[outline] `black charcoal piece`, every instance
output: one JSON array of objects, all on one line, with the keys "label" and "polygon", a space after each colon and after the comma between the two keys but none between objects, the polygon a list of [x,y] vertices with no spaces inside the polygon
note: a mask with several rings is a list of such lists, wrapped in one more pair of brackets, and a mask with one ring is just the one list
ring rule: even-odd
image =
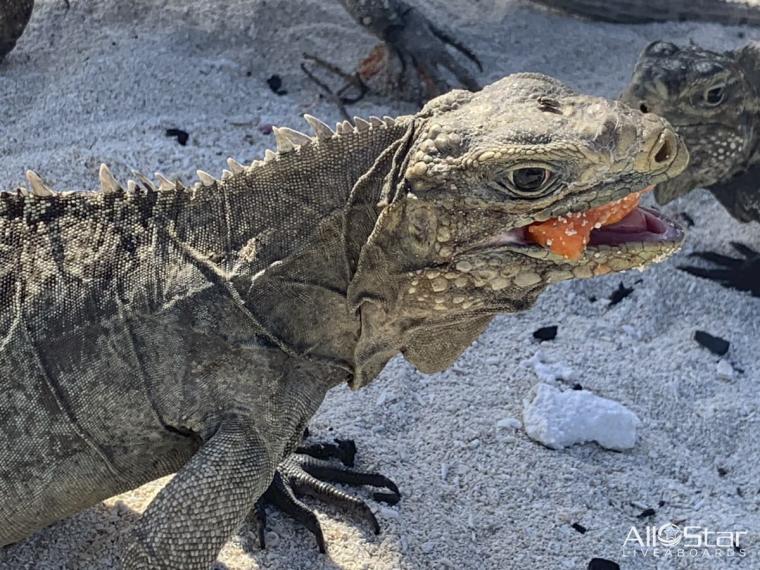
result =
[{"label": "black charcoal piece", "polygon": [[723,356],[728,352],[730,346],[730,342],[718,337],[712,335],[704,331],[698,330],[694,332],[694,340],[702,346],[706,348],[716,355]]},{"label": "black charcoal piece", "polygon": [[621,282],[616,290],[610,295],[609,300],[609,305],[611,306],[617,304],[630,295],[634,290],[633,288],[628,288],[624,286],[622,282]]},{"label": "black charcoal piece", "polygon": [[181,129],[174,128],[170,128],[165,130],[165,136],[170,137],[176,137],[177,142],[182,146],[184,146],[187,144],[189,137],[189,133]]},{"label": "black charcoal piece", "polygon": [[558,326],[554,325],[555,326],[550,326],[542,327],[533,332],[533,337],[541,341],[547,341],[555,339],[557,335]]},{"label": "black charcoal piece", "polygon": [[267,79],[267,83],[272,91],[276,94],[280,96],[288,94],[286,90],[282,88],[282,80],[280,76],[275,74]]}]

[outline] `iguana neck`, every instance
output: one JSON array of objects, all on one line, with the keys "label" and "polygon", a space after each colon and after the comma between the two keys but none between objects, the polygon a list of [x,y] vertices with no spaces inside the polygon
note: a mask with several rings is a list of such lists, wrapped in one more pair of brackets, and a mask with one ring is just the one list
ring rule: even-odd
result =
[{"label": "iguana neck", "polygon": [[207,216],[207,224],[188,223],[187,245],[200,254],[204,232],[216,231],[217,250],[221,252],[218,267],[225,274],[263,334],[289,354],[332,364],[353,374],[354,351],[362,328],[358,315],[347,307],[346,296],[362,248],[373,231],[384,184],[394,164],[393,159],[413,126],[410,117],[360,130],[356,129],[305,143],[287,152],[281,152],[264,162],[201,190],[203,197],[198,214]]}]

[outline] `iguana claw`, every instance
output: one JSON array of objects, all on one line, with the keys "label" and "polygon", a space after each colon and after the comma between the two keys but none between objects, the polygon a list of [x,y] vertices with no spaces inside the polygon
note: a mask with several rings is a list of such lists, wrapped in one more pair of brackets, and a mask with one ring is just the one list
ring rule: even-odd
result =
[{"label": "iguana claw", "polygon": [[[399,75],[403,76],[408,68],[415,69],[420,80],[423,101],[448,91],[450,87],[445,77],[448,71],[463,87],[474,91],[479,89],[479,85],[469,69],[456,58],[448,48],[454,48],[482,72],[482,64],[474,53],[450,34],[429,21],[420,11],[401,0],[369,0],[341,0],[345,7],[360,24],[384,42],[387,49],[375,52],[361,64],[359,76],[365,82],[392,65],[389,59],[396,55],[401,67]],[[400,76],[392,87],[394,92],[403,87],[405,83]]]},{"label": "iguana claw", "polygon": [[[369,523],[374,533],[379,535],[380,527],[376,517],[366,502],[339,489],[327,482],[336,482],[358,486],[370,486],[387,489],[389,492],[374,492],[373,497],[378,501],[394,504],[400,500],[400,490],[391,480],[381,474],[357,470],[346,466],[353,464],[356,447],[351,440],[336,440],[336,444],[317,444],[301,446],[280,464],[271,485],[254,507],[251,517],[256,524],[260,548],[265,548],[266,504],[274,505],[303,525],[314,535],[320,552],[326,552],[324,537],[317,515],[298,497],[307,495],[336,506],[358,515]],[[327,458],[339,459],[345,466],[337,465],[323,460]]]},{"label": "iguana claw", "polygon": [[705,268],[693,266],[680,266],[679,269],[696,276],[713,280],[726,287],[749,292],[752,296],[760,297],[760,253],[745,245],[737,242],[730,242],[740,257],[734,257],[707,251],[693,253],[692,256],[700,258],[715,264],[717,268]]}]

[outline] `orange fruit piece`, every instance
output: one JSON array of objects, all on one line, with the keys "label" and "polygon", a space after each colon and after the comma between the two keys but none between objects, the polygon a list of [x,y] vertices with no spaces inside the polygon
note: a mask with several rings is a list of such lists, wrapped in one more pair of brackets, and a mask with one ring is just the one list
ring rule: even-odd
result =
[{"label": "orange fruit piece", "polygon": [[576,260],[581,257],[590,239],[591,232],[595,229],[614,224],[622,220],[639,205],[640,199],[643,193],[652,188],[648,188],[639,192],[632,193],[619,200],[581,212],[572,213],[545,221],[531,224],[527,229],[528,238],[533,242],[548,248],[554,253],[571,260]]}]

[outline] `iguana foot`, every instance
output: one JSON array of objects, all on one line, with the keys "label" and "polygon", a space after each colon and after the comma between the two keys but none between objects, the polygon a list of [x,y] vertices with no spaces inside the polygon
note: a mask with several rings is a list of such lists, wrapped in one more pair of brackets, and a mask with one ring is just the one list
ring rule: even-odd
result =
[{"label": "iguana foot", "polygon": [[272,483],[253,509],[252,517],[257,526],[260,548],[265,548],[266,513],[265,504],[272,504],[307,528],[315,536],[320,553],[326,551],[324,538],[320,523],[314,511],[301,501],[299,497],[307,495],[341,508],[367,521],[377,535],[380,531],[380,526],[369,505],[363,500],[348,494],[327,482],[336,482],[358,486],[368,486],[387,489],[388,492],[374,492],[373,497],[379,501],[394,504],[400,500],[400,493],[397,486],[388,478],[377,473],[366,472],[331,463],[306,454],[314,451],[321,457],[337,458],[352,465],[356,447],[352,443],[322,444],[298,448],[305,453],[295,452],[279,464]]},{"label": "iguana foot", "polygon": [[[370,56],[361,63],[357,77],[367,84],[376,76],[382,76],[388,84],[385,90],[413,99],[426,100],[446,92],[451,88],[445,76],[450,75],[463,86],[474,91],[479,89],[479,84],[466,65],[459,61],[449,48],[453,49],[482,71],[482,64],[474,53],[445,30],[438,27],[427,19],[420,11],[401,0],[342,0],[345,7],[360,24],[384,42],[385,49],[375,49]],[[416,71],[419,81],[418,85],[409,88],[413,81],[408,81],[406,74],[409,69]]]},{"label": "iguana foot", "polygon": [[690,274],[715,281],[725,287],[750,292],[752,296],[760,297],[760,253],[745,245],[737,242],[730,242],[734,249],[739,253],[739,257],[733,257],[708,251],[692,253],[692,256],[700,258],[715,264],[717,268],[705,268],[693,266],[682,266],[678,268]]},{"label": "iguana foot", "polygon": [[31,16],[34,4],[34,0],[0,0],[0,60],[15,47],[16,42],[23,32]]}]

